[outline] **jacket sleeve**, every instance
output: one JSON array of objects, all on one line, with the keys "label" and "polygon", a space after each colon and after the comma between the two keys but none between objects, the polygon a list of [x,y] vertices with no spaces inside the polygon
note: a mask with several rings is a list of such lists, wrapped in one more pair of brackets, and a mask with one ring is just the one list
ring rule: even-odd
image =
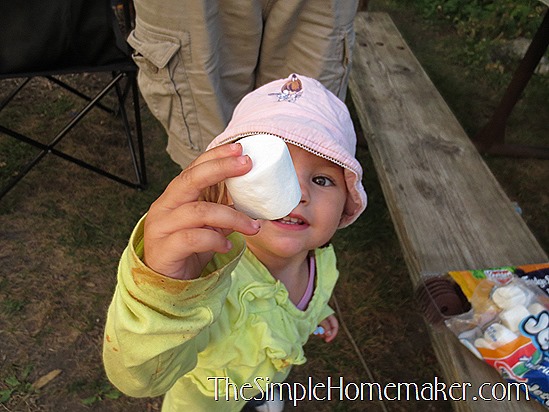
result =
[{"label": "jacket sleeve", "polygon": [[158,396],[168,391],[179,378],[195,367],[198,353],[208,345],[208,328],[220,314],[231,284],[230,273],[234,270],[245,247],[243,238],[237,234],[230,238],[234,248],[228,253],[223,255],[216,254],[197,280],[176,280],[157,273],[145,266],[141,259],[143,248],[143,224],[145,217],[137,225],[119,263],[118,282],[108,311],[103,346],[103,359],[107,376],[116,387],[129,396],[140,397]]}]

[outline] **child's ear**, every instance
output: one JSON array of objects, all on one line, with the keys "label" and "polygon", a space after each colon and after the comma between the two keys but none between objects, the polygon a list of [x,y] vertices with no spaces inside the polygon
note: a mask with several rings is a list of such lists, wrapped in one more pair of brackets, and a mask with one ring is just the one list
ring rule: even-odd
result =
[{"label": "child's ear", "polygon": [[348,225],[348,221],[356,212],[357,207],[356,202],[355,204],[349,195],[346,200],[345,204],[339,223],[338,228],[341,228]]},{"label": "child's ear", "polygon": [[350,215],[344,211],[341,216],[339,223],[338,228],[341,228],[344,223],[344,221],[347,221]]}]

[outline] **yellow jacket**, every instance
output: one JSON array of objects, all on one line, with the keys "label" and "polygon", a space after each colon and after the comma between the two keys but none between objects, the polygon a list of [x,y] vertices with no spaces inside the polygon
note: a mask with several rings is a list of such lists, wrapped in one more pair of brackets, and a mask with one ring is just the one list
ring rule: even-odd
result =
[{"label": "yellow jacket", "polygon": [[271,382],[284,382],[292,366],[306,363],[303,346],[320,321],[333,312],[327,305],[338,275],[335,255],[332,246],[315,250],[317,274],[313,298],[305,311],[298,310],[290,300],[285,286],[273,277],[246,247],[241,235],[233,234],[230,238],[234,248],[227,254],[216,254],[198,279],[185,281],[172,279],[156,273],[144,265],[140,258],[143,251],[143,218],[134,230],[128,247],[121,257],[118,274],[118,282],[108,314],[104,339],[103,359],[108,378],[123,392],[133,397],[145,397],[166,394],[162,411],[187,411],[240,410],[248,399],[259,393]]}]

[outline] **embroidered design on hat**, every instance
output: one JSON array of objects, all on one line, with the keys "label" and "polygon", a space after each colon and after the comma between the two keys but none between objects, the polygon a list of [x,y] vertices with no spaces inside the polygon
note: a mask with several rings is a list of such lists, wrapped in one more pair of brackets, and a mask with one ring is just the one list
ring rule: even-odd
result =
[{"label": "embroidered design on hat", "polygon": [[301,80],[297,76],[296,74],[292,74],[289,80],[285,82],[281,89],[281,93],[269,93],[269,95],[276,95],[279,101],[295,102],[301,96],[303,92],[303,88]]}]

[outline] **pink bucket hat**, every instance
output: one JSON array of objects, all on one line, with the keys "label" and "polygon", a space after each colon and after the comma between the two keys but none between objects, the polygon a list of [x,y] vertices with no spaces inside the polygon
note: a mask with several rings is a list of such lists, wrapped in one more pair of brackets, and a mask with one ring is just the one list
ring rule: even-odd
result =
[{"label": "pink bucket hat", "polygon": [[286,143],[295,145],[344,168],[344,173],[348,194],[344,212],[339,227],[345,227],[354,222],[365,209],[367,202],[367,196],[361,181],[363,172],[360,164],[355,157],[356,143],[356,134],[347,108],[343,102],[316,80],[300,75],[292,74],[289,78],[273,81],[253,91],[244,97],[235,109],[233,116],[226,129],[209,144],[208,149],[255,134],[271,134],[282,138]]}]

